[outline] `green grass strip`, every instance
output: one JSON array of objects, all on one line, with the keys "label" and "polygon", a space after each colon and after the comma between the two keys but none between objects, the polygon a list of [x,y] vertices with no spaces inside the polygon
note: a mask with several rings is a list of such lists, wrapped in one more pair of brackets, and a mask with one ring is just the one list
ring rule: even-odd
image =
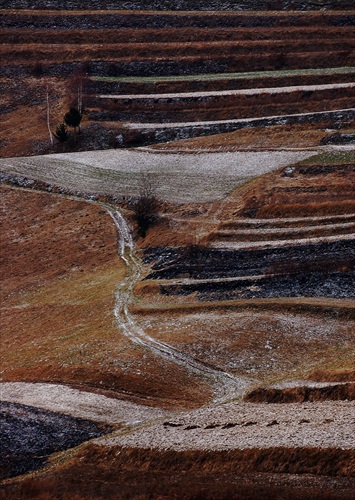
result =
[{"label": "green grass strip", "polygon": [[351,163],[355,163],[355,150],[348,151],[334,151],[324,152],[314,156],[308,158],[297,163],[299,165],[317,165],[321,164],[326,165],[338,165]]},{"label": "green grass strip", "polygon": [[355,67],[341,67],[337,68],[308,69],[298,70],[263,71],[252,72],[236,73],[199,74],[195,75],[158,76],[143,77],[137,76],[108,77],[102,76],[94,76],[90,78],[95,81],[112,82],[126,82],[130,83],[139,82],[145,83],[154,82],[191,81],[207,81],[231,79],[249,79],[269,77],[302,76],[300,75],[326,75],[355,73]]}]

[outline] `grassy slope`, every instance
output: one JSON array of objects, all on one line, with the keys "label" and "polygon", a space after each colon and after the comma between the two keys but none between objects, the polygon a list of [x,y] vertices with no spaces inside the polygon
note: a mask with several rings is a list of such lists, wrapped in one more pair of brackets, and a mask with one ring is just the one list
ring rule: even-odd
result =
[{"label": "grassy slope", "polygon": [[[4,307],[5,329],[5,380],[35,380],[58,381],[111,395],[168,407],[189,407],[203,403],[208,397],[208,389],[182,370],[131,346],[123,337],[118,338],[112,314],[114,288],[125,273],[116,254],[116,235],[111,221],[100,207],[45,194],[3,189],[5,254],[14,256],[4,269],[7,286]],[[338,450],[327,450],[321,453],[314,450],[282,450],[253,451],[220,458],[214,454],[171,454],[128,450],[123,454],[120,448],[105,449],[84,445],[79,450],[64,452],[53,463],[53,468],[29,478],[25,477],[3,486],[3,497],[25,498],[61,492],[63,498],[72,498],[74,494],[81,498],[131,494],[136,492],[144,498],[148,491],[174,495],[207,494],[206,486],[217,495],[224,492],[228,497],[243,493],[243,498],[270,497],[286,492],[294,498],[314,498],[319,489],[326,485],[329,499],[336,499],[341,490],[343,499],[351,498],[352,485],[343,479],[336,482],[323,478],[306,485],[288,475],[280,485],[281,476],[268,478],[272,485],[265,488],[265,476],[254,480],[253,486],[239,479],[235,484],[235,467],[242,472],[260,467],[264,471],[332,473],[339,464],[350,470],[351,456],[340,456]],[[309,376],[325,380],[351,367],[351,323],[345,319],[309,313],[307,302],[297,313],[298,301],[291,307],[288,303],[280,313],[281,299],[274,308],[250,310],[250,303],[235,310],[233,306],[218,308],[190,305],[196,309],[170,312],[169,308],[139,317],[149,332],[213,364],[225,367],[237,374],[258,377],[270,382],[284,378]],[[231,195],[231,204],[213,207],[226,216],[250,188],[263,190],[264,179],[254,181]],[[194,217],[203,219],[206,215],[186,206],[175,210],[188,220]],[[156,296],[135,297],[140,308],[146,299],[156,301]],[[254,354],[257,371],[250,372],[250,358]],[[318,311],[333,307],[327,301],[321,302]],[[213,468],[206,475],[205,464],[213,461]],[[153,228],[148,239],[156,243]],[[332,337],[325,341],[323,335],[333,331]],[[291,464],[301,464],[301,469],[290,469]],[[273,350],[264,348],[268,340]],[[188,475],[191,463],[196,468]]]},{"label": "grassy slope", "polygon": [[114,396],[133,398],[152,404],[186,406],[196,405],[208,395],[208,389],[180,368],[162,360],[135,346],[119,332],[113,315],[114,291],[119,281],[123,279],[125,271],[117,255],[115,228],[110,218],[101,207],[46,194],[8,189],[2,189],[3,218],[2,247],[4,258],[2,269],[4,283],[2,306],[2,353],[3,381],[37,381],[60,382],[80,386],[89,390],[107,391]]},{"label": "grassy slope", "polygon": [[[240,216],[252,209],[256,210],[255,217],[260,218],[317,216],[350,213],[354,213],[354,172],[350,171],[345,173],[340,168],[321,175],[315,173],[297,174],[291,178],[283,176],[283,169],[265,175],[245,186],[241,197],[241,192],[237,190],[229,195],[222,207],[221,218],[230,219],[236,215]],[[351,165],[354,160],[354,152],[350,150],[345,152],[328,152],[317,155],[311,155],[308,161],[310,167],[312,164],[339,165],[345,163]],[[289,195],[292,190],[292,197]],[[295,163],[296,168],[299,163]]]},{"label": "grassy slope", "polygon": [[[172,407],[191,407],[207,401],[209,394],[208,388],[182,370],[151,356],[118,336],[112,313],[114,289],[125,272],[116,255],[116,238],[111,220],[95,206],[68,201],[52,202],[49,195],[3,190],[6,254],[15,256],[3,268],[6,278],[5,299],[3,306],[5,380],[55,380],[116,396]],[[201,459],[201,470],[211,457],[181,457],[182,471],[172,473],[160,471],[167,465],[171,467],[178,458],[154,455],[128,456],[116,448],[107,455],[101,449],[85,449],[78,458],[69,453],[63,455],[54,472],[26,480],[14,494],[10,484],[3,489],[3,498],[29,498],[62,494],[64,498],[117,495],[126,496],[135,492],[143,497],[147,491],[155,495],[158,490],[171,496],[194,493],[215,498],[223,491],[228,498],[246,493],[243,498],[274,497],[287,491],[291,498],[315,499],[324,485],[322,498],[352,498],[353,484],[343,488],[341,484],[304,481],[274,486],[265,486],[265,478],[256,478],[252,486],[245,478],[236,480],[235,474],[213,471],[188,473],[191,462],[195,464]],[[186,342],[185,346],[204,358],[209,356],[214,362],[227,363],[231,353],[251,346],[260,361],[260,375],[266,377],[290,376],[277,365],[279,373],[269,373],[266,366],[271,354],[265,355],[264,341],[269,340],[269,329],[285,335],[278,324],[277,314],[261,313],[257,322],[249,311],[238,313],[213,312],[214,329],[210,326],[211,315],[199,316],[196,321],[189,314],[152,316],[152,332],[159,330],[162,337],[170,336],[172,342]],[[318,339],[316,344],[291,337],[291,347],[281,352],[278,358],[285,362],[288,355],[296,376],[312,375],[311,371],[316,369],[315,379],[341,377],[341,372],[352,363],[350,344],[337,336],[325,345]],[[311,450],[309,456],[287,455],[284,463],[316,468],[322,466],[322,473],[334,473],[333,463],[339,460],[339,451],[320,457]],[[232,194],[223,207],[217,206],[218,214],[229,218],[241,206],[241,194],[262,196],[266,185],[263,180]],[[32,108],[11,118],[9,124],[14,141],[6,155],[25,154],[31,146],[29,141],[24,149],[19,150],[24,140],[28,141],[28,130],[12,132],[33,113]],[[291,312],[284,323],[297,321],[306,326],[315,321],[318,329],[324,327],[323,317]],[[31,127],[31,134],[36,137],[39,129],[43,139],[47,139],[44,105],[42,118]],[[245,338],[233,339],[236,318],[244,317]],[[351,327],[343,321],[326,318],[326,325],[344,332]],[[220,351],[216,331],[229,343],[231,350],[227,352]],[[307,138],[304,133],[297,141],[317,141],[323,132],[319,131]],[[95,232],[84,232],[81,215],[89,220]],[[268,459],[257,454],[248,464],[255,460],[268,466]],[[141,460],[144,471],[137,474],[137,465]],[[72,236],[86,234],[85,242]],[[266,180],[271,184],[275,179],[272,173]],[[280,462],[280,454],[275,452],[275,463]],[[177,240],[187,231],[181,227]],[[154,244],[154,230],[148,237]],[[184,324],[185,332],[181,335],[180,323]],[[157,465],[150,467],[145,465],[151,461]],[[299,471],[288,467],[284,472]],[[238,463],[246,462],[243,455]],[[100,246],[104,238],[105,248]]]},{"label": "grassy slope", "polygon": [[[195,356],[243,376],[255,376],[262,384],[280,379],[313,377],[322,380],[342,380],[342,375],[352,371],[354,355],[353,332],[353,302],[341,300],[296,298],[202,303],[192,294],[188,296],[166,296],[160,293],[159,287],[162,281],[144,281],[135,286],[138,301],[133,310],[141,324],[151,334],[188,351]],[[278,206],[281,216],[297,217],[308,211],[311,216],[334,210],[338,213],[347,213],[351,208],[346,199],[342,200],[343,193],[353,193],[352,174],[333,173],[320,175],[297,175],[293,178],[284,178],[279,170],[254,180],[234,191],[221,202],[217,202],[210,210],[194,217],[200,221],[199,230],[212,234],[214,216],[223,226],[223,220],[235,221],[249,203],[260,204],[260,212],[270,211],[278,204],[279,188],[293,189],[293,200],[302,202],[294,204],[286,215],[284,206]],[[354,151],[318,153],[301,162],[300,165],[334,165],[351,164],[354,160]],[[198,235],[197,230],[187,212],[179,221],[173,213],[174,224],[172,233],[186,243],[185,233]],[[165,243],[169,224],[151,229],[146,243],[153,246]],[[319,198],[319,193],[314,187],[326,187],[325,196],[328,203]],[[270,342],[275,344],[272,349],[263,348]],[[290,195],[285,191],[285,202]]]},{"label": "grassy slope", "polygon": [[93,81],[123,82],[136,82],[149,83],[153,82],[200,81],[208,80],[209,81],[215,80],[236,79],[253,79],[269,77],[280,78],[278,77],[305,75],[314,75],[314,76],[330,74],[345,74],[354,72],[355,68],[343,67],[345,68],[327,68],[315,69],[293,70],[264,71],[254,72],[228,73],[190,75],[162,76],[140,77],[141,76],[132,77],[124,76],[120,77],[98,76],[92,77]]},{"label": "grassy slope", "polygon": [[176,346],[205,361],[240,376],[245,376],[257,379],[259,384],[267,384],[277,380],[304,378],[314,371],[333,364],[335,368],[351,368],[355,353],[352,338],[353,321],[334,320],[305,313],[296,313],[278,312],[268,309],[266,304],[266,311],[227,311],[222,309],[211,312],[204,310],[198,313],[185,311],[179,314],[160,313],[154,312],[153,316],[146,314],[140,324],[150,334]]}]

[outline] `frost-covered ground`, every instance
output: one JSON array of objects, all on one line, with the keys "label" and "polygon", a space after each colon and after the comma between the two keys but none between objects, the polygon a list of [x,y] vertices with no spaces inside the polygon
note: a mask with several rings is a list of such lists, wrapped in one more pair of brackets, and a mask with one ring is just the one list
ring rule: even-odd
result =
[{"label": "frost-covered ground", "polygon": [[[333,236],[326,236],[307,238],[288,239],[276,241],[272,240],[260,241],[247,241],[241,242],[229,241],[225,241],[213,242],[208,245],[213,248],[228,249],[232,249],[236,250],[240,249],[261,248],[268,248],[283,247],[291,245],[289,244],[295,245],[318,244],[326,241],[328,242],[344,240],[354,240],[354,233],[352,232],[349,234],[340,234]],[[343,226],[345,231],[347,226]]]},{"label": "frost-covered ground", "polygon": [[98,442],[107,445],[115,445],[178,450],[195,449],[213,450],[281,447],[313,447],[320,448],[337,447],[349,450],[355,446],[354,427],[355,406],[353,402],[338,402],[279,404],[232,403],[221,406],[206,408],[185,414],[166,422],[162,422],[123,436],[99,438]]},{"label": "frost-covered ground", "polygon": [[355,402],[315,402],[284,404],[260,404],[233,402],[218,406],[213,406],[189,412],[166,412],[158,409],[150,408],[54,384],[6,383],[1,385],[2,400],[25,404],[78,417],[84,417],[96,421],[114,424],[119,423],[128,425],[131,431],[100,438],[96,441],[101,445],[184,450],[185,449],[209,449],[213,450],[278,447],[302,447],[306,446],[319,448],[336,447],[350,449],[355,446],[355,439],[353,431],[355,422]]},{"label": "frost-covered ground", "polygon": [[346,353],[350,354],[354,348],[353,321],[325,317],[321,319],[315,315],[290,314],[281,312],[269,311],[262,312],[252,311],[225,310],[221,308],[213,311],[204,310],[169,314],[145,314],[136,318],[140,326],[147,334],[168,344],[196,359],[200,359],[209,364],[234,375],[243,376],[245,381],[249,380],[250,386],[257,381],[257,385],[262,386],[270,383],[274,380],[291,379],[300,371],[317,367],[332,360],[335,351],[340,359]]},{"label": "frost-covered ground", "polygon": [[76,390],[63,385],[55,384],[39,383],[9,382],[0,384],[0,399],[7,402],[16,403],[40,408],[54,412],[63,413],[73,417],[86,419],[107,424],[116,424],[131,425],[141,423],[152,419],[164,417],[170,413],[163,410],[108,397],[90,392]]},{"label": "frost-covered ground", "polygon": [[192,202],[201,203],[221,199],[234,188],[252,178],[304,159],[316,153],[316,151],[285,151],[237,152],[181,154],[165,154],[134,150],[107,150],[75,153],[68,153],[29,157],[0,159],[0,171],[22,176],[79,191],[94,193],[105,193],[121,196],[137,196],[141,188],[142,174],[149,174],[150,182],[155,186],[157,197],[174,202]]},{"label": "frost-covered ground", "polygon": [[[233,124],[244,124],[244,126],[253,126],[252,124],[258,122],[261,120],[265,120],[263,125],[259,124],[258,126],[278,125],[283,125],[287,123],[287,119],[297,117],[302,119],[302,118],[318,116],[327,114],[332,116],[336,113],[349,112],[353,113],[354,108],[344,108],[346,109],[311,112],[307,113],[298,113],[290,115],[275,115],[256,118],[231,119],[227,120],[213,120],[197,122],[171,122],[163,123],[129,122],[125,123],[125,127],[131,129],[164,129],[180,127],[187,127],[191,126],[196,127],[204,127],[212,125]],[[222,131],[216,131],[213,133],[219,133]]]},{"label": "frost-covered ground", "polygon": [[340,88],[351,88],[355,87],[355,83],[342,83],[336,84],[313,85],[289,86],[285,87],[265,88],[260,88],[238,89],[217,91],[191,92],[168,93],[154,94],[110,94],[100,95],[99,97],[104,99],[127,100],[134,100],[161,99],[174,98],[179,99],[183,98],[217,96],[246,95],[273,94],[279,94],[292,92],[326,90],[332,90]]}]

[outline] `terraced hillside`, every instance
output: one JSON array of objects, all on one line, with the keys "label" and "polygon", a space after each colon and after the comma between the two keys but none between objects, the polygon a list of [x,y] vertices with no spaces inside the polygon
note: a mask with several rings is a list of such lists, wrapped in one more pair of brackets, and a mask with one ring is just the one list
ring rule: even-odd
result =
[{"label": "terraced hillside", "polygon": [[295,12],[291,17],[288,12],[181,12],[103,11],[27,11],[5,10],[2,14],[2,75],[29,74],[36,64],[42,65],[42,72],[47,75],[64,75],[70,73],[74,63],[85,63],[85,71],[91,75],[112,76],[128,75],[145,76],[235,72],[276,69],[297,69],[350,66],[354,63],[353,44],[350,31],[354,23],[354,11]]},{"label": "terraced hillside", "polygon": [[[99,0],[94,0],[90,3],[93,10],[116,10],[114,9],[123,10],[127,9],[132,10],[141,10],[145,9],[150,10],[205,10],[209,11],[224,10],[255,10],[258,8],[268,10],[311,10],[316,9],[329,10],[345,10],[351,8],[352,4],[351,0],[305,0],[301,1],[297,0],[266,0],[262,6],[255,0],[225,0],[221,1],[215,0],[165,0],[161,1],[153,0],[107,0],[103,2]],[[86,9],[87,5],[83,0],[35,0],[36,8],[43,9],[55,9],[59,10],[64,9]],[[33,2],[30,0],[10,0],[6,3],[8,8],[27,9],[33,8]]]},{"label": "terraced hillside", "polygon": [[[291,14],[285,10],[264,11],[179,11],[129,10],[17,10],[8,8],[2,11],[0,45],[1,64],[0,75],[4,90],[2,97],[5,125],[4,150],[15,151],[13,128],[24,122],[29,133],[44,140],[48,135],[46,128],[47,93],[50,104],[50,122],[54,131],[67,106],[76,101],[77,88],[84,87],[85,120],[96,123],[90,140],[105,145],[142,144],[172,140],[183,137],[227,131],[225,121],[231,131],[244,125],[229,124],[235,120],[262,117],[307,114],[303,121],[314,122],[319,118],[312,113],[352,109],[354,101],[354,40],[352,36],[355,12],[350,10],[296,11]],[[152,134],[142,130],[144,123],[153,123],[154,127],[165,122],[174,124],[168,131]],[[339,126],[339,115],[325,114],[323,127]],[[353,111],[340,117],[344,123],[353,120]],[[27,154],[29,148],[34,152],[34,145],[27,144],[27,150],[20,144],[20,154]],[[50,151],[43,142],[37,145],[37,151]],[[14,104],[12,97],[15,88],[18,96]],[[200,125],[196,130],[185,123]],[[222,122],[212,128],[209,122]]]},{"label": "terraced hillside", "polygon": [[[132,491],[176,491],[177,477],[180,491],[187,491],[185,470],[192,467],[191,480],[202,477],[205,485],[223,475],[264,472],[272,491],[291,492],[296,499],[327,485],[330,498],[351,498],[353,483],[351,426],[354,394],[354,342],[353,271],[354,267],[353,150],[316,155],[311,151],[182,155],[116,150],[65,155],[1,160],[6,185],[2,186],[4,262],[2,392],[7,414],[33,415],[28,406],[52,412],[67,412],[75,417],[112,425],[111,435],[60,455],[35,477],[19,477],[2,484],[3,498],[33,491],[50,494],[57,488],[86,497],[114,496],[129,484]],[[158,222],[149,229],[145,239],[132,240],[129,228],[109,197],[104,197],[115,175],[122,194],[138,180],[137,161],[159,178],[167,196],[174,182],[176,202],[163,204]],[[274,212],[274,199],[281,187],[293,190],[296,203],[287,216],[278,217]],[[216,177],[228,176],[229,189],[224,193],[216,180],[209,185],[209,199],[194,204],[188,187],[195,181],[206,198],[203,176],[213,181]],[[241,180],[238,164],[243,157],[246,165],[244,175],[270,164],[268,173],[232,190]],[[260,496],[265,487],[265,475],[252,486],[244,484],[245,491]],[[33,464],[41,448],[32,453],[31,440],[22,444]],[[131,205],[126,198],[123,212],[134,228]],[[295,482],[288,473],[280,486],[278,472],[302,473]],[[304,472],[312,473],[308,487],[304,487]],[[167,161],[180,168],[167,173]],[[210,463],[207,479],[202,464]],[[194,483],[197,492],[205,491],[202,485]],[[13,458],[16,470],[24,465]],[[322,186],[323,200],[316,201]],[[229,173],[219,167],[223,160]],[[178,178],[188,176],[185,186]],[[232,481],[231,493],[238,488]],[[13,457],[11,445],[6,453]]]},{"label": "terraced hillside", "polygon": [[[141,269],[133,259],[129,266],[130,288],[125,291],[142,330],[134,330],[134,336],[145,345],[161,350],[151,339],[158,338],[163,343],[166,335],[179,351],[185,335],[196,335],[220,342],[220,335],[206,332],[204,313],[225,317],[218,327],[228,339],[229,327],[222,326],[229,316],[242,314],[245,322],[257,322],[254,310],[260,311],[260,323],[269,322],[267,315],[281,312],[286,316],[278,327],[284,336],[284,324],[289,314],[301,315],[307,331],[312,331],[320,355],[319,360],[312,350],[312,362],[303,360],[301,365],[298,356],[286,362],[293,368],[281,377],[293,376],[293,369],[303,377],[317,370],[326,371],[330,378],[340,370],[350,370],[352,363],[351,333],[354,268],[354,151],[332,152],[315,155],[311,152],[259,153],[212,154],[193,158],[187,154],[179,157],[139,152],[112,151],[41,158],[2,160],[3,178],[6,182],[82,196],[86,189],[89,200],[101,199],[115,181],[119,182],[117,201],[140,178],[135,166],[139,162],[161,184],[160,191],[167,203],[159,221],[139,243],[146,268]],[[337,328],[345,333],[332,339],[338,344],[344,342],[341,357],[335,357],[329,342],[325,345],[313,314],[342,319]],[[244,183],[251,169],[262,171],[261,157],[266,164],[276,163],[272,172],[253,180],[234,191],[231,186],[240,183],[240,169],[236,168],[232,177],[232,164],[239,161],[246,163]],[[202,362],[212,355],[209,364],[213,366],[215,353],[201,341],[200,347],[193,341],[184,341],[184,350]],[[123,304],[118,301],[116,312],[118,319],[130,330],[133,320],[125,318]],[[162,190],[164,185],[174,186],[175,196],[186,205],[168,204],[169,190]],[[200,196],[198,190],[188,191],[197,178],[203,204],[191,203]],[[231,346],[228,340],[222,355],[223,363],[228,363]],[[238,390],[244,392],[243,388],[256,382],[244,380]],[[105,162],[106,184],[99,172]],[[243,379],[248,373],[245,365],[238,374]],[[222,175],[226,176],[225,182],[228,194],[222,190]],[[266,380],[265,368],[262,363],[262,380]],[[230,176],[220,170],[223,162]],[[305,337],[303,349],[308,350],[308,341]],[[264,328],[254,326],[259,335]],[[288,203],[291,191],[294,204]],[[195,326],[188,334],[191,320]],[[185,314],[190,318],[183,327]],[[186,176],[186,185],[178,179]],[[27,180],[31,173],[36,182]],[[95,186],[101,196],[94,196]],[[211,166],[202,168],[208,159]],[[289,164],[277,168],[278,162]],[[291,162],[298,156],[303,160]],[[208,189],[204,177],[210,181]],[[281,369],[275,364],[276,374]],[[170,326],[162,326],[166,320]],[[247,356],[244,361],[251,365]],[[290,348],[290,339],[285,344]],[[220,185],[214,180],[218,176]],[[169,161],[173,170],[169,171]]]},{"label": "terraced hillside", "polygon": [[[0,499],[41,498],[207,498],[353,500],[355,471],[353,430],[355,390],[354,231],[355,227],[354,74],[353,5],[347,0],[269,0],[265,2],[222,0],[108,1],[85,4],[80,0],[12,0],[1,7],[1,67],[3,126],[0,167],[2,319],[0,391],[2,434]],[[63,144],[50,144],[48,127],[53,131],[70,105],[78,105],[82,97],[84,108],[82,130]],[[142,232],[138,209],[147,194],[154,213]]]}]

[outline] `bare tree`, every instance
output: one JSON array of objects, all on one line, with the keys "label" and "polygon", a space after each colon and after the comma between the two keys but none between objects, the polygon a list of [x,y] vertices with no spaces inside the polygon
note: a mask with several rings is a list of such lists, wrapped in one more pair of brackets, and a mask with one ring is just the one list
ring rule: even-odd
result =
[{"label": "bare tree", "polygon": [[49,86],[47,81],[46,90],[46,94],[47,112],[47,126],[48,128],[51,145],[53,146],[53,136],[50,125],[50,113],[49,94]]},{"label": "bare tree", "polygon": [[83,110],[83,92],[84,86],[88,86],[87,85],[88,78],[81,64],[79,67],[74,70],[68,82],[67,89],[69,99],[71,104],[69,105],[76,107],[81,114]]},{"label": "bare tree", "polygon": [[151,175],[152,174],[142,172],[140,175],[140,179],[139,196],[133,206],[134,216],[138,226],[138,235],[145,238],[148,228],[156,221],[158,211],[161,204],[156,195],[156,185]]}]

